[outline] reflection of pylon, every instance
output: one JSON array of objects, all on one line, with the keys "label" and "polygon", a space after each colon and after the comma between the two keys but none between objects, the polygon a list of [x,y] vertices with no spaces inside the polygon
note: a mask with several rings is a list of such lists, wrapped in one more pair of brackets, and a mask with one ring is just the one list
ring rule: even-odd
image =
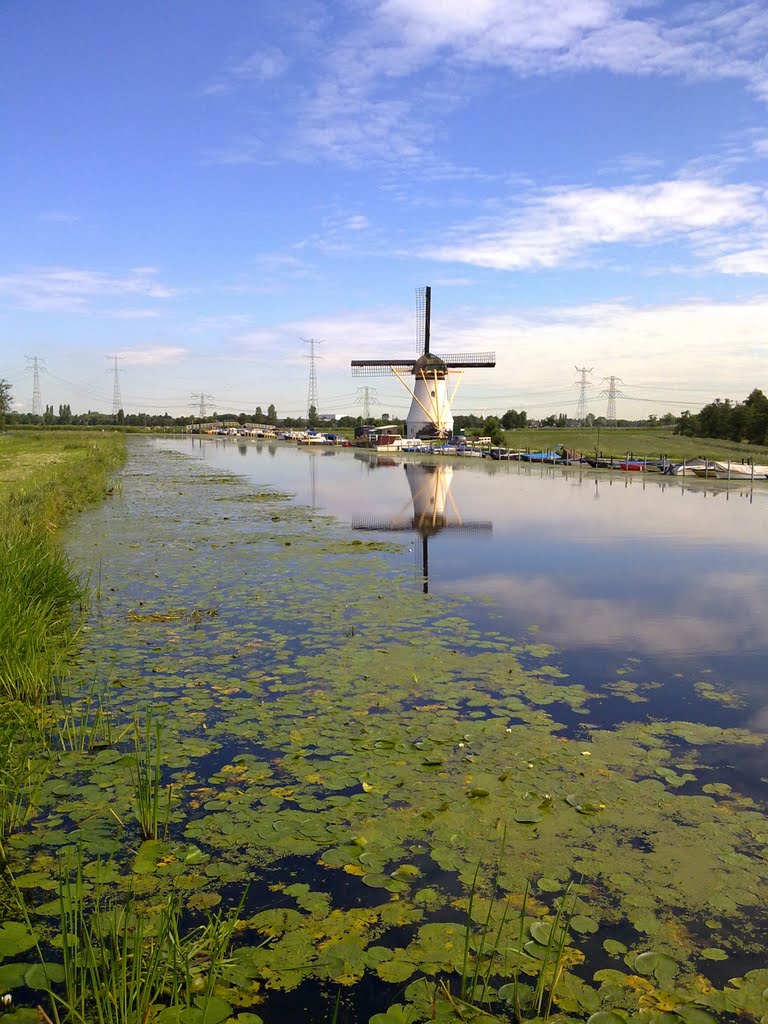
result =
[{"label": "reflection of pylon", "polygon": [[615,386],[619,383],[624,383],[619,377],[611,376],[603,379],[604,382],[608,381],[608,389],[601,392],[601,396],[606,396],[608,400],[607,407],[606,417],[609,422],[615,422],[617,418],[616,405],[616,397],[627,397]]},{"label": "reflection of pylon", "polygon": [[43,415],[40,381],[40,370],[45,369],[44,364],[44,360],[36,356],[26,358],[32,365],[26,368],[32,370],[33,376],[32,415]]},{"label": "reflection of pylon", "polygon": [[593,368],[580,368],[576,366],[575,369],[581,375],[578,383],[580,390],[576,414],[577,421],[582,425],[587,415],[587,388],[591,387],[591,383],[587,380],[587,375],[591,373]]}]

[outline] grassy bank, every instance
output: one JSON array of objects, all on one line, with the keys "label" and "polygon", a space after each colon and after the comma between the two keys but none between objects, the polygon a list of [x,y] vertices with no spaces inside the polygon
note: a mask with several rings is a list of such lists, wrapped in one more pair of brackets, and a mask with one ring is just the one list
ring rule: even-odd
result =
[{"label": "grassy bank", "polygon": [[741,462],[750,458],[762,464],[768,463],[768,448],[713,438],[689,437],[677,435],[667,428],[592,428],[523,428],[504,432],[506,443],[510,448],[535,451],[554,449],[561,445],[588,455],[601,451],[606,456],[622,457],[630,453],[637,457],[657,458],[662,454],[675,461],[700,457]]},{"label": "grassy bank", "polygon": [[0,435],[0,658],[0,701],[17,700],[33,705],[46,697],[75,626],[73,615],[84,596],[82,582],[76,578],[54,536],[71,515],[104,495],[111,473],[124,459],[125,441],[118,435],[84,434],[76,438],[40,432]]}]

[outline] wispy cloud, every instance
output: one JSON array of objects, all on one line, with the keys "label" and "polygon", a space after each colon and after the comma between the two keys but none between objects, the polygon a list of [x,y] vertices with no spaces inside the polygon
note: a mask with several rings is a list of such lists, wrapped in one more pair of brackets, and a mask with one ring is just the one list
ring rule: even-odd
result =
[{"label": "wispy cloud", "polygon": [[434,259],[500,269],[553,268],[579,259],[596,247],[621,243],[644,244],[684,239],[702,244],[715,233],[767,220],[761,192],[752,185],[719,185],[701,180],[676,179],[647,185],[635,185],[605,189],[582,187],[552,190],[533,197],[520,209],[494,219],[502,225],[489,228],[486,222],[475,223],[456,230],[451,241],[425,251],[424,255]]},{"label": "wispy cloud", "polygon": [[177,295],[178,291],[162,283],[155,268],[141,267],[130,270],[123,276],[115,276],[99,271],[60,267],[37,267],[26,271],[0,276],[0,295],[21,308],[33,311],[49,311],[82,312],[96,307],[105,300],[131,295],[152,299],[165,300]]},{"label": "wispy cloud", "polygon": [[327,46],[313,70],[315,78],[295,113],[298,135],[293,155],[301,159],[321,157],[354,166],[371,159],[387,165],[428,160],[439,121],[481,87],[474,76],[488,69],[501,69],[519,77],[562,75],[597,70],[632,76],[663,76],[702,81],[738,80],[768,102],[768,8],[751,0],[735,4],[727,0],[661,6],[630,0],[515,0],[383,0],[371,7],[366,19],[327,38]]},{"label": "wispy cloud", "polygon": [[132,348],[123,348],[117,354],[118,358],[126,365],[135,366],[163,366],[179,362],[188,355],[188,349],[178,346],[153,345],[149,344]]},{"label": "wispy cloud", "polygon": [[290,62],[286,55],[279,49],[271,47],[265,49],[255,50],[242,59],[232,61],[219,78],[204,89],[204,94],[213,95],[230,92],[235,88],[249,82],[262,83],[281,77],[290,69]]},{"label": "wispy cloud", "polygon": [[37,220],[42,223],[55,224],[71,224],[75,223],[80,219],[74,214],[65,210],[48,210],[40,212],[37,216]]}]

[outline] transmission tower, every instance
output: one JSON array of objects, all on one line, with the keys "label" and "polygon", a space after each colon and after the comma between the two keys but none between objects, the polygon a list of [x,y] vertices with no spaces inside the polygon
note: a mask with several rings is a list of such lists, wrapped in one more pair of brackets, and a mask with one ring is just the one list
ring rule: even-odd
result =
[{"label": "transmission tower", "polygon": [[378,404],[378,400],[375,388],[367,387],[357,388],[357,396],[355,400],[356,405],[362,403],[363,407],[363,419],[366,423],[370,418],[371,413],[370,410],[371,403]]},{"label": "transmission tower", "polygon": [[192,393],[190,397],[194,400],[192,404],[197,406],[199,402],[199,418],[201,422],[206,418],[206,406],[208,402],[214,402],[214,396],[201,392],[199,393]]},{"label": "transmission tower", "polygon": [[40,372],[45,370],[45,360],[37,356],[25,357],[30,364],[26,369],[32,371],[33,379],[32,415],[42,415],[43,413],[40,383]]},{"label": "transmission tower", "polygon": [[626,397],[626,395],[617,388],[617,384],[624,383],[620,378],[613,376],[603,378],[603,382],[608,382],[608,388],[603,390],[600,395],[608,398],[606,417],[609,422],[615,423],[617,418],[616,407],[616,397]]},{"label": "transmission tower", "polygon": [[119,375],[122,371],[118,365],[118,360],[122,357],[115,355],[105,357],[113,360],[113,367],[106,372],[113,374],[113,391],[112,414],[116,416],[123,407],[120,388]]},{"label": "transmission tower", "polygon": [[321,357],[315,354],[315,346],[323,343],[314,339],[302,339],[304,343],[310,346],[310,353],[307,357],[310,361],[310,366],[307,409],[307,418],[310,419],[310,411],[314,406],[315,412],[319,411],[316,365],[316,361]]},{"label": "transmission tower", "polygon": [[576,365],[575,369],[580,375],[580,379],[576,383],[579,387],[579,396],[576,414],[576,420],[583,425],[587,415],[587,389],[593,385],[587,379],[588,374],[592,372],[593,368],[580,368]]}]

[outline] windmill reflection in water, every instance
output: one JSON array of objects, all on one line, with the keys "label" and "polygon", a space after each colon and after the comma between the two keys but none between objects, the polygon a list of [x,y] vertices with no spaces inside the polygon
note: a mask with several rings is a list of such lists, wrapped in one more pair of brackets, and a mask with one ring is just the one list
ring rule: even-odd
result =
[{"label": "windmill reflection in water", "polygon": [[416,534],[416,553],[424,594],[429,593],[429,540],[442,532],[491,533],[492,521],[463,519],[450,492],[450,487],[454,470],[449,463],[436,464],[413,462],[400,463],[390,458],[381,459],[374,457],[368,460],[371,469],[395,468],[403,465],[412,496],[397,515],[391,516],[366,516],[352,518],[353,529],[381,532],[412,532]]}]

